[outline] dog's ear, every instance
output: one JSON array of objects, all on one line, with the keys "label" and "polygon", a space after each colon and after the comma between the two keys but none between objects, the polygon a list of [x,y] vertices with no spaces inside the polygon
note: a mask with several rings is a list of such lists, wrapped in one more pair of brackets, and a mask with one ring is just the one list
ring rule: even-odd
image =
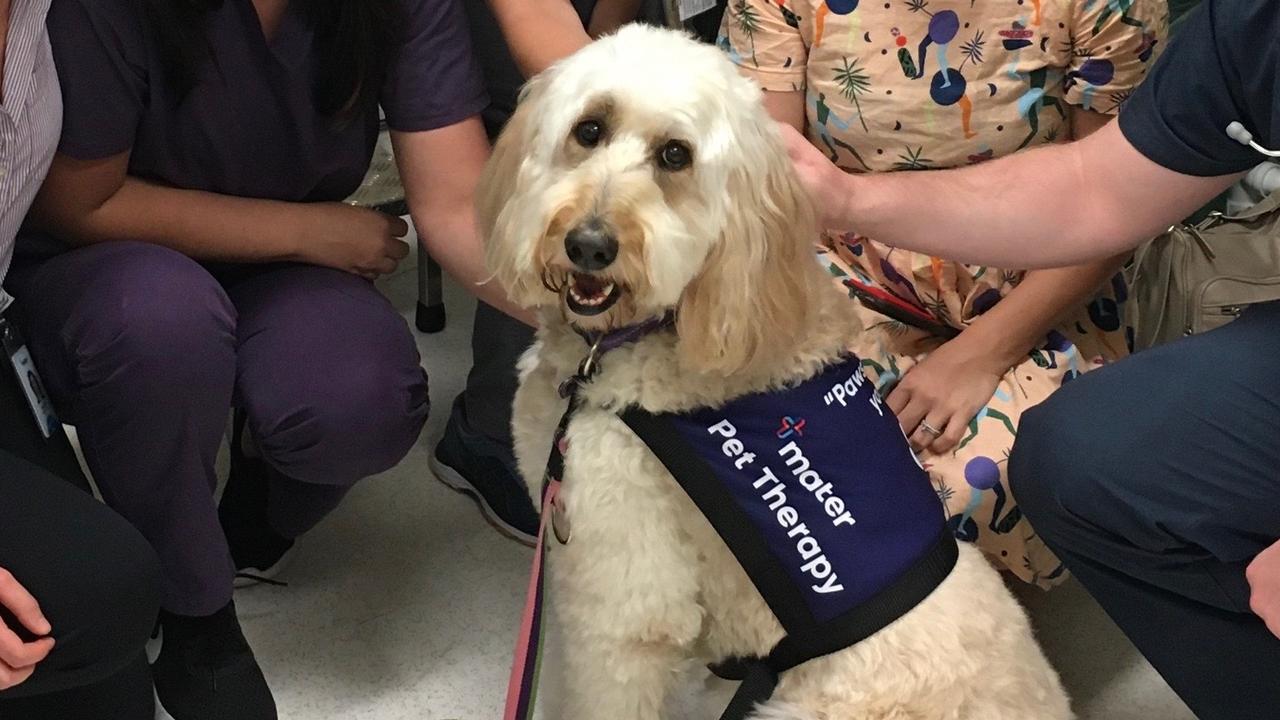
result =
[{"label": "dog's ear", "polygon": [[535,125],[547,81],[545,73],[530,80],[521,91],[517,108],[500,135],[478,182],[475,201],[477,228],[484,243],[488,269],[517,302],[531,289],[522,287],[520,268],[531,248],[525,245],[528,227],[521,217],[521,210],[513,206],[511,199],[515,196],[523,175],[522,166],[527,157],[536,133]]},{"label": "dog's ear", "polygon": [[821,281],[813,252],[817,238],[816,217],[811,201],[796,177],[773,123],[760,120],[739,131],[736,151],[741,153],[727,181],[729,204],[724,230],[695,280],[687,287],[678,311],[678,329],[683,363],[692,368],[727,375],[753,369],[783,353],[812,329],[818,315],[817,294]]}]

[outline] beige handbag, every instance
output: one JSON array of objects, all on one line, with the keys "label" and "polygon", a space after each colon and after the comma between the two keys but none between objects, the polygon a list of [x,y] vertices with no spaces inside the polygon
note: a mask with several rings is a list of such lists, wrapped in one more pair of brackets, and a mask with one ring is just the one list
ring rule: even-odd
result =
[{"label": "beige handbag", "polygon": [[1125,313],[1134,333],[1134,352],[1183,337],[1200,333],[1231,322],[1248,306],[1280,299],[1280,190],[1250,209],[1234,215],[1213,213],[1197,224],[1180,224],[1138,249],[1126,272],[1132,294]]}]

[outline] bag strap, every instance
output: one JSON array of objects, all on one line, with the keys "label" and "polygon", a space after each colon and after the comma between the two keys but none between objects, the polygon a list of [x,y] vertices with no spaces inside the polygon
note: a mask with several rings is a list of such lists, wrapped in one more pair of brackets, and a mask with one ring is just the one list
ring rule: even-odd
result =
[{"label": "bag strap", "polygon": [[1244,211],[1234,214],[1211,214],[1210,217],[1220,221],[1241,221],[1252,220],[1271,213],[1280,210],[1280,189],[1270,194],[1260,202]]}]

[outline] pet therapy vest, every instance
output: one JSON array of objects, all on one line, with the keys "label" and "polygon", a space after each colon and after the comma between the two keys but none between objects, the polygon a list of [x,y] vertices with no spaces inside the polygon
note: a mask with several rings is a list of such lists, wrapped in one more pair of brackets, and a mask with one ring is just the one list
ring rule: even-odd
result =
[{"label": "pet therapy vest", "polygon": [[[785,636],[766,657],[730,658],[714,668],[718,675],[743,682],[721,720],[740,720],[773,694],[779,674],[805,662],[850,647],[887,626],[919,604],[946,578],[957,560],[957,543],[946,527],[942,505],[894,417],[860,369],[860,360],[851,356],[794,386],[737,398],[722,406],[683,413],[652,413],[632,407],[619,416],[655,454],[725,542],[784,629]],[[506,720],[531,717],[539,654],[542,595],[541,563],[550,515],[556,518],[563,462],[561,438],[581,400],[576,388],[593,377],[601,353],[668,325],[670,319],[587,340],[592,349],[577,375],[560,388],[570,402],[553,444],[543,495],[543,523],[508,695]]]},{"label": "pet therapy vest", "polygon": [[778,674],[807,661],[849,647],[880,630],[916,606],[949,574],[958,556],[955,540],[946,528],[943,506],[893,415],[862,372],[857,357],[851,357],[790,388],[741,397],[722,406],[680,414],[653,414],[630,408],[620,416],[660,460],[724,540],[787,633],[767,658],[738,658],[716,668],[719,674],[745,682],[723,718],[740,718],[772,693]]}]

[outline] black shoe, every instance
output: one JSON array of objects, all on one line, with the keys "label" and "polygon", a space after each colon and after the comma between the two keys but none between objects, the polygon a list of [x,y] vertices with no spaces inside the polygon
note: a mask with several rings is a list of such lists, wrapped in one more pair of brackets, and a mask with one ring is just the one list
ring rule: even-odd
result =
[{"label": "black shoe", "polygon": [[470,495],[477,503],[487,521],[505,535],[529,546],[535,545],[539,524],[539,517],[525,484],[520,477],[510,450],[502,445],[467,428],[459,403],[455,402],[452,414],[430,460],[430,464],[437,477],[450,488]]},{"label": "black shoe", "polygon": [[261,582],[273,582],[286,564],[295,541],[280,535],[271,528],[267,511],[270,475],[270,468],[262,459],[245,455],[245,417],[242,411],[235,414],[229,477],[218,509],[219,519],[225,533],[237,573],[235,587],[244,587]]},{"label": "black shoe", "polygon": [[211,616],[197,618],[172,615],[162,611],[163,642],[161,651],[152,669],[156,692],[162,706],[174,720],[278,720],[275,701],[259,666],[240,628],[233,603]]}]

